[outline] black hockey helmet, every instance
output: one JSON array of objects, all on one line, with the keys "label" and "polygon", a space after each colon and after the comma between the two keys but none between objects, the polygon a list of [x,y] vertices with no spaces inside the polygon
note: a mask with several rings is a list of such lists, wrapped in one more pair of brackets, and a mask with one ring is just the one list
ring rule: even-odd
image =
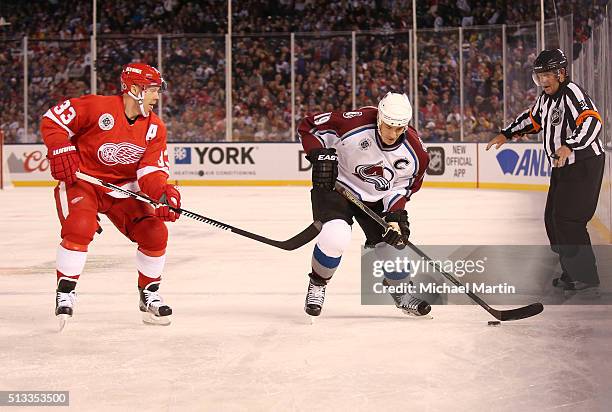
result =
[{"label": "black hockey helmet", "polygon": [[562,50],[558,49],[546,49],[541,52],[534,61],[532,77],[536,85],[540,86],[536,73],[548,72],[550,71],[555,72],[558,78],[561,69],[565,69],[565,73],[567,77],[568,60]]},{"label": "black hockey helmet", "polygon": [[548,49],[542,51],[537,57],[533,65],[533,72],[539,73],[548,71],[552,71],[567,67],[568,61],[565,55],[562,50],[558,49]]}]

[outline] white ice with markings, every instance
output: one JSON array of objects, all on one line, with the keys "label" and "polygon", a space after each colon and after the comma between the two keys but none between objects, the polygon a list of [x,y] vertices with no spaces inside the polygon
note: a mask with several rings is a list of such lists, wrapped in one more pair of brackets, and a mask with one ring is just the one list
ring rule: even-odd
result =
[{"label": "white ice with markings", "polygon": [[[91,245],[86,269],[79,283],[76,313],[61,335],[53,312],[55,283],[54,260],[60,233],[51,188],[19,188],[0,192],[0,390],[70,390],[70,406],[75,410],[212,410],[351,410],[474,411],[609,410],[612,403],[611,335],[612,311],[609,306],[549,306],[537,317],[488,328],[487,321],[494,319],[478,306],[434,306],[431,321],[406,317],[394,306],[360,306],[360,245],[365,238],[356,226],[352,243],[329,287],[322,316],[311,325],[303,311],[312,244],[290,253],[184,218],[170,225],[171,236],[161,294],[174,310],[173,324],[165,328],[141,324],[136,285],[135,246],[121,236],[107,219],[102,220],[104,231]],[[408,204],[414,243],[420,244],[547,244],[542,220],[545,193],[438,189],[423,188]],[[184,187],[182,191],[184,208],[275,239],[286,239],[305,228],[312,220],[307,187],[247,188]]]}]

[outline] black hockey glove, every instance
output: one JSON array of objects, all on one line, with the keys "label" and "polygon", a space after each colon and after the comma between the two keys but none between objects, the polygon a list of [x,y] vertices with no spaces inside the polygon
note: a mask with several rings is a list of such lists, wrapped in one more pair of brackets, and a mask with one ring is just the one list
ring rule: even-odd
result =
[{"label": "black hockey glove", "polygon": [[329,191],[334,190],[334,186],[338,175],[338,163],[336,150],[332,148],[319,148],[311,150],[306,157],[312,164],[312,180],[314,189],[321,189]]},{"label": "black hockey glove", "polygon": [[391,227],[383,234],[383,241],[401,250],[407,245],[409,239],[410,233],[407,210],[400,210],[387,213],[384,220],[389,223]]}]

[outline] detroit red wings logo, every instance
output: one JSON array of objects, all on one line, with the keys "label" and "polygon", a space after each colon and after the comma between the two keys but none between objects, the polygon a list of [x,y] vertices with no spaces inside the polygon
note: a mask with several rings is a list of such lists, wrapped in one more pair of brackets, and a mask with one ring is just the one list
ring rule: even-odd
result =
[{"label": "detroit red wings logo", "polygon": [[358,165],[355,169],[354,175],[366,182],[374,185],[374,188],[378,191],[386,191],[390,189],[391,185],[391,181],[394,177],[394,172],[390,169],[383,166],[383,162],[381,161],[375,164]]},{"label": "detroit red wings logo", "polygon": [[123,143],[106,143],[99,147],[97,154],[98,154],[98,159],[104,164],[110,166],[118,164],[130,164],[138,162],[144,153],[146,148],[134,144],[122,142]]}]

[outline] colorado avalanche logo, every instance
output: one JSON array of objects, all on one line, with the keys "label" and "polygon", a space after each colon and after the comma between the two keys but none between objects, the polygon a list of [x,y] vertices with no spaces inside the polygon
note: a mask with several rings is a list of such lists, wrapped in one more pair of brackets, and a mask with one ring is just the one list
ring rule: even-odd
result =
[{"label": "colorado avalanche logo", "polygon": [[377,191],[386,191],[390,189],[391,185],[391,181],[394,177],[394,172],[390,169],[383,166],[383,162],[381,161],[375,164],[374,164],[356,166],[354,175],[358,177],[365,182],[373,184]]},{"label": "colorado avalanche logo", "polygon": [[144,153],[145,152],[145,148],[129,143],[122,142],[124,143],[106,143],[99,147],[97,154],[98,154],[98,159],[104,164],[110,166],[118,164],[130,164],[138,162]]}]

